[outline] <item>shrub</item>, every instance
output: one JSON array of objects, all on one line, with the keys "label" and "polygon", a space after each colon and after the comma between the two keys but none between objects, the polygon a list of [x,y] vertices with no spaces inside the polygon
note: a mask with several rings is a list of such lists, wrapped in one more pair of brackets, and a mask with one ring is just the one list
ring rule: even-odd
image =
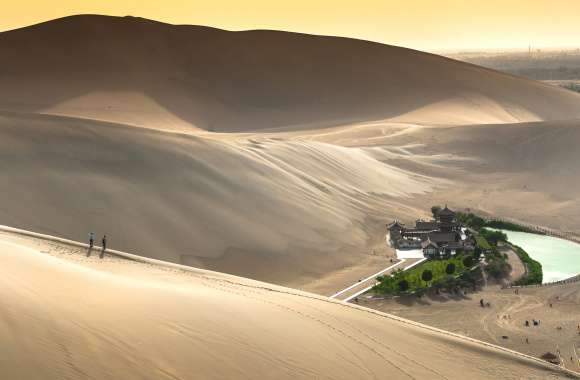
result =
[{"label": "shrub", "polygon": [[476,230],[478,230],[484,226],[486,225],[486,221],[482,218],[472,213],[465,214],[457,211],[456,216],[458,220],[458,221],[467,226]]},{"label": "shrub", "polygon": [[455,264],[453,263],[449,263],[446,267],[445,271],[448,275],[452,275],[455,272],[456,268]]},{"label": "shrub", "polygon": [[421,277],[423,281],[427,283],[431,281],[433,278],[433,274],[431,270],[424,270],[422,273]]},{"label": "shrub", "polygon": [[507,235],[504,233],[500,231],[494,231],[484,228],[482,228],[479,232],[488,242],[495,246],[497,246],[498,241],[507,242],[508,240]]},{"label": "shrub", "polygon": [[541,284],[543,280],[543,272],[541,264],[530,257],[527,252],[520,247],[515,245],[512,245],[521,260],[524,264],[527,271],[527,275],[515,282],[515,285],[522,285]]},{"label": "shrub", "polygon": [[407,291],[409,288],[409,284],[407,280],[403,279],[404,280],[399,281],[398,286],[400,291],[403,292]]},{"label": "shrub", "polygon": [[463,260],[463,262],[464,266],[468,268],[474,265],[474,258],[471,256],[466,256]]},{"label": "shrub", "polygon": [[496,279],[501,279],[505,278],[509,275],[511,271],[511,267],[507,261],[503,257],[499,258],[495,257],[497,258],[492,259],[488,264],[485,269],[487,273],[491,276]]},{"label": "shrub", "polygon": [[434,218],[436,218],[438,213],[441,211],[441,207],[437,205],[431,207],[431,211]]}]

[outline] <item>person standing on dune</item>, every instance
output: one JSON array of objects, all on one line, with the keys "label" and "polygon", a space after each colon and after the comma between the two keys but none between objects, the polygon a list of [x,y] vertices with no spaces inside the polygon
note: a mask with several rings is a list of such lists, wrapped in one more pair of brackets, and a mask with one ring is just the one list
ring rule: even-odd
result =
[{"label": "person standing on dune", "polygon": [[94,245],[94,240],[95,236],[94,232],[90,232],[89,235],[89,248],[92,249]]},{"label": "person standing on dune", "polygon": [[107,239],[106,235],[103,235],[102,242],[102,248],[100,256],[100,258],[103,258],[104,254],[106,250],[107,243]]}]

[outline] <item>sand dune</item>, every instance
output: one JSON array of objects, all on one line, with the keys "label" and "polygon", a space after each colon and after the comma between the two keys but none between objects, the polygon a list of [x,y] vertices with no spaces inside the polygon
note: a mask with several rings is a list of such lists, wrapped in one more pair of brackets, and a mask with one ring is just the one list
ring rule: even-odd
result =
[{"label": "sand dune", "polygon": [[[83,240],[89,230],[110,234],[112,245],[153,257],[301,288],[333,291],[323,282],[361,264],[378,264],[368,253],[380,251],[386,259],[391,253],[384,245],[384,223],[394,218],[409,220],[426,215],[432,203],[448,203],[455,208],[470,208],[569,231],[580,228],[580,175],[577,165],[578,122],[554,120],[580,118],[579,94],[417,51],[354,40],[265,31],[229,32],[195,26],[175,26],[139,19],[80,15],[0,34],[0,49],[7,53],[0,62],[0,110],[0,132],[2,197],[0,215],[6,224]],[[504,124],[534,120],[542,122]]]},{"label": "sand dune", "polygon": [[0,109],[59,114],[165,129],[189,130],[236,131],[282,128],[307,129],[359,121],[388,119],[403,122],[449,124],[473,124],[567,119],[580,117],[580,95],[565,90],[422,52],[357,40],[268,31],[231,32],[198,26],[175,26],[141,19],[97,16],[74,16],[0,34],[0,50],[4,52],[0,65]]},{"label": "sand dune", "polygon": [[440,127],[379,123],[288,133],[195,136],[174,134],[53,116],[16,116],[7,114],[0,118],[0,132],[3,156],[0,177],[4,198],[0,213],[6,224],[83,240],[89,230],[109,234],[113,246],[126,250],[136,250],[147,256],[312,290],[333,292],[349,282],[330,288],[320,285],[321,278],[368,261],[368,252],[384,248],[384,223],[395,217],[407,220],[427,215],[430,204],[447,203],[457,208],[469,207],[498,216],[514,218],[563,230],[577,230],[580,226],[580,173],[576,163],[580,158],[574,145],[580,138],[576,122]]},{"label": "sand dune", "polygon": [[572,374],[524,356],[450,335],[418,324],[289,289],[200,270],[182,271],[111,257],[100,260],[94,255],[86,257],[85,250],[57,243],[3,233],[0,237],[0,300],[1,374],[3,378],[34,379],[92,378],[105,379],[222,379],[226,378],[249,379],[313,379],[373,379],[385,376],[394,379],[421,378],[462,378],[468,374],[473,379],[496,378],[573,378]]},{"label": "sand dune", "polygon": [[[408,221],[425,215],[434,203],[447,203],[454,208],[469,208],[565,230],[580,229],[579,134],[580,94],[424,53],[362,41],[267,31],[231,32],[201,27],[168,25],[135,18],[76,16],[0,34],[0,218],[3,224],[84,241],[89,231],[108,234],[110,246],[140,255],[330,294],[364,275],[360,270],[383,269],[391,252],[384,244],[384,223],[396,217]],[[0,237],[0,370],[2,377],[30,379],[95,378],[99,379],[272,378],[464,378],[555,378],[572,375],[529,358],[388,316],[294,290],[197,269],[179,270],[108,257],[102,261],[74,247],[3,233]]]},{"label": "sand dune", "polygon": [[186,135],[179,135],[73,119],[46,116],[28,117],[0,116],[0,141],[2,153],[0,181],[5,201],[0,209],[1,218],[8,224],[84,241],[89,230],[109,234],[112,246],[175,262],[205,267],[279,283],[305,282],[359,261],[364,247],[372,243],[368,231],[382,226],[381,209],[388,201],[430,191],[442,181],[407,172],[379,161],[363,150],[310,141],[286,140],[255,140],[223,141]]},{"label": "sand dune", "polygon": [[409,207],[418,206],[415,211],[407,210],[399,212],[401,216],[408,215],[406,220],[410,221],[419,216],[428,216],[429,205],[448,203],[456,208],[470,208],[487,214],[512,218],[575,233],[580,229],[579,209],[580,201],[580,167],[576,164],[580,159],[580,155],[576,146],[580,140],[580,120],[563,121],[436,127],[379,121],[305,132],[285,133],[278,136],[323,142],[334,145],[360,148],[378,160],[410,173],[415,173],[446,181],[444,187],[423,196],[412,196],[413,200],[401,199],[401,204]]}]

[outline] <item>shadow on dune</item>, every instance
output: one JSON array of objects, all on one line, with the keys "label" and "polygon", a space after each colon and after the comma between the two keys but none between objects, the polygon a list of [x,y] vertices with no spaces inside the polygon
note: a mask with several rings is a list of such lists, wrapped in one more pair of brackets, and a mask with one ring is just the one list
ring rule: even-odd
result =
[{"label": "shadow on dune", "polygon": [[[580,96],[565,91],[429,54],[407,49],[352,39],[316,36],[270,31],[232,32],[197,26],[176,26],[135,18],[120,18],[90,15],[69,17],[0,34],[0,50],[7,52],[0,63],[0,108],[9,110],[34,111],[55,110],[63,114],[164,128],[171,124],[184,129],[193,126],[207,130],[225,132],[283,128],[309,128],[354,122],[402,117],[424,119],[430,116],[412,116],[413,112],[446,101],[454,101],[468,113],[478,109],[490,99],[499,105],[495,115],[481,122],[517,121],[522,117],[545,119],[557,118],[565,111],[580,117]],[[456,111],[442,108],[436,118],[453,122]],[[135,100],[136,95],[149,99],[142,104]],[[100,99],[83,99],[91,94]],[[486,114],[475,111],[482,118]]]},{"label": "shadow on dune", "polygon": [[472,297],[468,294],[459,294],[441,294],[439,295],[435,294],[431,294],[424,296],[420,298],[416,296],[409,296],[399,297],[395,298],[396,302],[402,305],[408,306],[419,305],[423,305],[427,306],[434,302],[441,303],[466,300],[472,300]]},{"label": "shadow on dune", "polygon": [[431,178],[411,175],[374,159],[361,151],[313,142],[270,142],[261,144],[262,149],[254,149],[253,143],[231,142],[72,118],[43,115],[0,114],[0,178],[4,201],[0,203],[0,218],[3,224],[83,241],[91,229],[110,232],[114,248],[150,257],[242,275],[277,283],[288,283],[297,278],[314,278],[342,267],[355,264],[366,249],[372,228],[382,225],[381,213],[388,198],[430,190]]}]

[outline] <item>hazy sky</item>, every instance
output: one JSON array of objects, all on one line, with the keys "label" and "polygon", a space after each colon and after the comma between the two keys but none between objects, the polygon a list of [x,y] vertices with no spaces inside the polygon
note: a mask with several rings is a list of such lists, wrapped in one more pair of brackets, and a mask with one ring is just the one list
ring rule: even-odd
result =
[{"label": "hazy sky", "polygon": [[232,30],[253,29],[276,29],[310,33],[353,37],[426,50],[496,48],[526,48],[530,42],[535,47],[580,47],[580,0],[353,0],[349,1],[333,0],[199,0],[0,0],[0,30],[7,30],[63,16],[82,13],[92,13],[114,15],[134,15],[172,23],[208,25]]}]

